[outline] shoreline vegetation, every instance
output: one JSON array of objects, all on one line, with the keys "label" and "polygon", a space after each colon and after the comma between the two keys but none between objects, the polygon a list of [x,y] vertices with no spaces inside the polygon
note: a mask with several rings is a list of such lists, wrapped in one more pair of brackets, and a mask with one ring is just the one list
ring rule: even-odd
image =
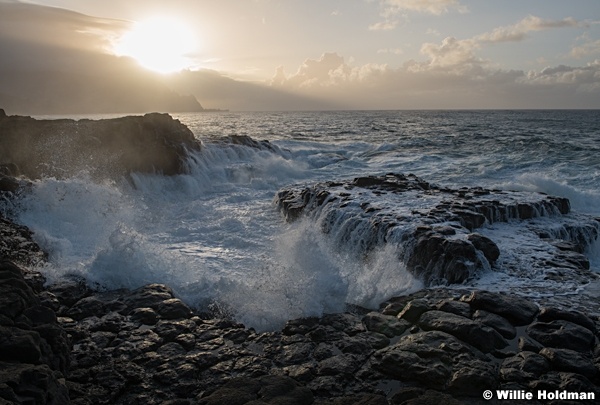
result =
[{"label": "shoreline vegetation", "polygon": [[[259,333],[222,314],[188,306],[165,284],[150,284],[134,290],[106,290],[88,285],[82,278],[70,277],[48,286],[41,272],[48,255],[35,243],[31,231],[3,216],[0,220],[0,402],[36,404],[319,404],[460,404],[487,403],[486,393],[520,399],[532,395],[532,403],[559,403],[564,398],[590,398],[589,393],[600,394],[600,318],[591,311],[542,305],[512,294],[454,288],[429,288],[407,296],[389,298],[376,311],[353,306],[343,313],[289,320],[281,330]],[[27,192],[30,182],[48,175],[67,176],[85,169],[98,179],[121,177],[138,170],[173,175],[184,172],[187,151],[202,148],[187,128],[164,113],[97,121],[43,120],[6,115],[0,110],[0,192],[3,199]],[[398,175],[368,176],[346,183],[333,182],[304,189],[286,188],[279,193],[279,204],[290,219],[328,203],[328,209],[346,210],[349,195],[344,187],[353,186],[365,194],[404,192],[449,193],[455,202],[490,190],[437,190],[420,179]],[[416,228],[414,236],[422,250],[407,260],[430,275],[451,265],[460,283],[466,277],[461,254],[489,259],[495,256],[493,241],[471,236],[470,245],[449,243],[450,229],[440,229],[433,220],[429,229]],[[449,213],[462,219],[462,227],[453,230],[473,235],[492,210],[487,206],[465,210],[451,205],[435,215],[443,217]],[[31,152],[70,135],[62,158],[42,165]],[[559,259],[570,263],[574,274],[586,271],[586,260],[577,244],[564,242]],[[535,203],[515,201],[517,219],[533,215]],[[549,197],[550,205],[561,215],[568,212],[568,200]],[[149,145],[141,158],[127,153],[142,144]],[[377,211],[372,203],[360,205],[366,215]],[[249,138],[242,140],[254,148],[263,145]],[[99,155],[110,156],[110,162],[98,160]],[[88,166],[92,156],[97,167]]]}]

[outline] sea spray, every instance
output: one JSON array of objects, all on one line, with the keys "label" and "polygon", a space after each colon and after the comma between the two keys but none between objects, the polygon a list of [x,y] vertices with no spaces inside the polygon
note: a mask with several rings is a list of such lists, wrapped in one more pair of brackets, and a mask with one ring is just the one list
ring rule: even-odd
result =
[{"label": "sea spray", "polygon": [[[263,330],[279,328],[287,319],[341,310],[348,303],[374,308],[390,296],[420,289],[422,284],[407,272],[398,258],[402,253],[394,243],[374,248],[368,255],[353,255],[362,241],[368,241],[367,227],[358,227],[345,238],[322,234],[322,223],[308,221],[287,225],[271,201],[279,188],[292,184],[343,180],[365,175],[380,175],[388,172],[413,173],[431,183],[451,187],[473,186],[542,191],[570,198],[573,211],[599,215],[600,170],[597,119],[593,112],[464,112],[406,111],[396,112],[265,113],[182,114],[178,116],[203,143],[203,149],[190,157],[187,174],[172,176],[133,173],[118,182],[96,183],[84,175],[60,180],[46,178],[36,182],[14,207],[3,206],[17,221],[32,228],[37,241],[50,253],[50,265],[44,271],[53,280],[71,272],[87,278],[90,283],[103,288],[131,287],[152,281],[170,284],[180,298],[197,307],[218,306],[249,326]],[[561,280],[546,267],[535,265],[551,257],[550,247],[536,232],[554,227],[555,217],[520,224],[516,221],[483,227],[479,231],[500,244],[501,255],[496,266],[460,288],[480,288],[514,292],[533,297],[568,295],[574,306],[587,304],[588,297],[578,294],[587,282],[583,275]],[[221,135],[242,135],[269,140],[276,148],[267,149],[228,143]],[[408,198],[394,203],[400,216],[412,217],[424,201],[420,198]],[[597,240],[587,250],[593,270],[599,270]],[[557,131],[529,131],[548,118],[557,124]],[[572,127],[578,127],[577,138],[563,136]],[[384,235],[390,241],[398,241],[402,234]],[[577,224],[577,215],[568,216]],[[537,120],[522,120],[529,115]]]}]

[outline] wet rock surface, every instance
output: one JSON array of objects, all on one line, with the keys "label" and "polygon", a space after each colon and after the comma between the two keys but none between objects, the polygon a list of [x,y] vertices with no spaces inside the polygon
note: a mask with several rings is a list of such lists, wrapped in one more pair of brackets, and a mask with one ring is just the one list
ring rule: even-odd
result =
[{"label": "wet rock surface", "polygon": [[[497,242],[480,231],[485,227],[510,222],[523,222],[531,233],[548,244],[546,257],[537,263],[548,279],[576,279],[584,283],[598,276],[589,271],[589,262],[583,253],[598,236],[600,227],[596,219],[582,216],[571,222],[569,199],[540,194],[483,189],[478,187],[454,189],[429,183],[413,175],[390,173],[382,176],[361,177],[346,181],[287,187],[280,190],[275,200],[288,221],[294,221],[302,217],[310,217],[325,234],[343,235],[340,240],[351,239],[354,233],[361,235],[361,239],[352,243],[352,248],[365,256],[376,248],[389,244],[399,246],[400,253],[398,259],[407,269],[427,285],[459,284],[476,278],[481,272],[494,267],[502,252]],[[551,216],[556,222],[551,230],[540,225],[534,220]]]},{"label": "wet rock surface", "polygon": [[[0,399],[7,403],[52,404],[374,404],[483,403],[482,391],[496,389],[600,392],[600,348],[598,330],[600,320],[577,311],[543,307],[516,296],[485,291],[425,290],[408,296],[391,298],[375,312],[354,307],[352,312],[290,320],[281,331],[258,333],[232,320],[193,310],[176,297],[168,285],[150,284],[136,290],[94,291],[76,277],[43,288],[39,277],[23,276],[32,273],[17,256],[0,262]],[[15,226],[14,235],[20,236],[24,230]]]},{"label": "wet rock surface", "polygon": [[[31,232],[2,218],[0,228],[0,403],[53,404],[468,404],[484,403],[482,391],[499,389],[591,392],[600,393],[600,319],[589,311],[543,306],[516,295],[477,290],[427,289],[411,295],[391,298],[374,311],[353,306],[349,312],[290,320],[282,330],[259,333],[221,315],[192,308],[178,298],[170,287],[155,283],[133,290],[97,291],[75,277],[44,287],[44,277],[31,269],[44,263],[45,255],[31,239]],[[465,235],[457,251],[470,254],[469,242],[479,257],[493,261],[497,253],[492,242],[483,239],[464,226],[431,224],[417,226],[414,235],[442,239],[432,244],[432,249],[446,249],[445,237]],[[387,178],[355,180],[355,187],[400,187],[385,184]],[[415,181],[411,186],[430,192],[435,187]],[[438,260],[461,261],[443,251]],[[481,222],[478,216],[469,214],[472,226]],[[555,209],[566,211],[569,206],[558,201]],[[521,206],[522,215],[534,215]]]}]

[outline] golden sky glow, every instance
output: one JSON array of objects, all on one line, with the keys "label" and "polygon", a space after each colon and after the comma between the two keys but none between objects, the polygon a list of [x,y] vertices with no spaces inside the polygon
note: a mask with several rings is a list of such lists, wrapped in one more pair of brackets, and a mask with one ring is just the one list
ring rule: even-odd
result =
[{"label": "golden sky glow", "polygon": [[193,67],[193,62],[186,55],[195,50],[197,41],[196,37],[192,31],[183,23],[174,19],[155,17],[150,19],[133,24],[132,28],[117,40],[114,46],[114,52],[120,56],[128,56],[133,58],[146,68],[161,73],[170,73]]},{"label": "golden sky glow", "polygon": [[[106,0],[100,1],[64,0],[0,0],[0,41],[5,41],[0,65],[8,64],[12,72],[24,72],[23,66],[14,66],[20,61],[45,67],[58,64],[81,73],[90,66],[98,72],[117,71],[107,58],[100,66],[98,49],[110,56],[120,55],[117,65],[145,66],[145,74],[154,72],[171,73],[159,77],[175,92],[192,95],[209,107],[235,110],[330,109],[543,108],[600,108],[600,0],[327,0]],[[81,67],[73,64],[73,55],[55,56],[68,47],[80,49]],[[18,97],[0,87],[0,93]],[[128,73],[137,78],[144,73]]]}]

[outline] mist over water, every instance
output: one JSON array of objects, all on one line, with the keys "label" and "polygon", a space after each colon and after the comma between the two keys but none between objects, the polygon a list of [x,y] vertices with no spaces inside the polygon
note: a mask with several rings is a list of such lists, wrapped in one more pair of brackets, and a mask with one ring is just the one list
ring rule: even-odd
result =
[{"label": "mist over water", "polygon": [[[600,128],[594,112],[578,111],[385,111],[379,112],[209,113],[176,115],[204,144],[203,150],[189,159],[189,174],[170,177],[134,174],[130,181],[94,183],[84,175],[66,180],[46,179],[35,183],[31,193],[23,197],[14,211],[17,220],[33,229],[36,241],[50,254],[50,265],[43,270],[52,281],[68,274],[78,274],[100,288],[135,288],[152,281],[171,285],[178,296],[195,306],[217,305],[248,326],[263,330],[280,328],[288,319],[344,310],[346,303],[374,308],[393,295],[415,291],[424,287],[398,262],[398,247],[390,244],[358,259],[353,249],[358,240],[348,240],[342,248],[332,237],[321,233],[319,224],[308,218],[287,225],[272,201],[278,189],[291,184],[303,184],[390,172],[413,173],[430,182],[453,187],[472,186],[542,192],[570,198],[574,212],[600,216]],[[502,268],[485,272],[473,285],[485,288],[516,291],[523,294],[561,293],[544,278],[543,269],[524,275],[512,269],[519,260],[525,269],[531,251],[539,251],[539,242],[510,223],[484,228],[481,233],[493,233],[508,254],[500,258]],[[267,139],[280,149],[275,151],[225,143],[221,139],[228,135],[248,135],[257,140]],[[599,248],[593,245],[588,253],[595,271],[600,269]],[[581,285],[565,286],[570,291],[577,291]]]}]

